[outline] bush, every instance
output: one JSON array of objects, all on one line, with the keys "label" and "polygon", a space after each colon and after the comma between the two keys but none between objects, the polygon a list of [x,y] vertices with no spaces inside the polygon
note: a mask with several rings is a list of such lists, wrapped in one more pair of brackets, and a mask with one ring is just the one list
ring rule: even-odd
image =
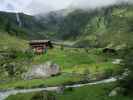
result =
[{"label": "bush", "polygon": [[25,87],[23,86],[19,86],[15,87],[15,89],[25,89]]},{"label": "bush", "polygon": [[104,74],[105,78],[107,78],[113,76],[113,69],[108,69],[110,68],[104,70]]},{"label": "bush", "polygon": [[83,81],[86,82],[88,82],[91,78],[90,74],[91,76],[91,74],[89,69],[85,69],[83,73],[84,75]]},{"label": "bush", "polygon": [[64,90],[69,91],[70,91],[70,92],[74,90],[72,87],[70,87]]},{"label": "bush", "polygon": [[0,65],[2,66],[1,68],[3,72],[4,70],[7,74],[8,72],[7,77],[15,78],[19,78],[20,79],[23,73],[27,71],[27,66],[26,68],[27,64],[29,64],[31,62],[33,55],[32,51],[26,50],[28,51],[20,51],[13,49],[11,49],[11,50],[3,52],[2,54],[2,58],[0,60],[1,60]]},{"label": "bush", "polygon": [[125,67],[123,68],[127,70],[124,70],[124,72],[122,72],[121,79],[119,81],[119,85],[123,88],[125,89],[125,94],[128,95],[133,93],[133,84],[132,86],[133,80],[133,50],[128,50],[130,49],[126,50],[126,51],[123,58],[124,60],[123,59],[123,64],[121,64]]},{"label": "bush", "polygon": [[56,100],[55,94],[54,96],[52,93],[48,92],[39,92],[37,93],[33,96],[31,100]]},{"label": "bush", "polygon": [[65,82],[61,85],[65,86],[66,85],[72,85],[76,83],[71,80],[66,82]]},{"label": "bush", "polygon": [[104,74],[105,73],[99,72],[98,71],[95,75],[96,80],[101,80],[106,78]]},{"label": "bush", "polygon": [[30,87],[33,88],[45,88],[47,86],[43,84],[41,84],[39,85]]}]

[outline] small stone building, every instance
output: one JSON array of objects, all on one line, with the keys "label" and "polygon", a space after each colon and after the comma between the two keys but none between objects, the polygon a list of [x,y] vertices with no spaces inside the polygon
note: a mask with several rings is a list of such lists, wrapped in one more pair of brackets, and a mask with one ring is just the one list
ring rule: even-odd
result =
[{"label": "small stone building", "polygon": [[31,40],[29,43],[29,44],[36,54],[41,54],[46,53],[48,48],[52,48],[53,46],[51,41],[49,40]]}]

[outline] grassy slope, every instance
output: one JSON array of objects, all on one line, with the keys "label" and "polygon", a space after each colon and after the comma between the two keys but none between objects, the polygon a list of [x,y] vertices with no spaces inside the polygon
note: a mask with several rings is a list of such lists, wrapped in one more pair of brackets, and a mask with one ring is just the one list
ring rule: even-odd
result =
[{"label": "grassy slope", "polygon": [[30,80],[24,81],[26,80],[16,81],[10,82],[6,84],[2,84],[0,85],[0,89],[13,88],[13,87],[17,88],[21,87],[19,88],[23,87],[21,88],[36,88],[40,86],[40,87],[55,86],[65,84],[71,82],[75,82],[80,81],[82,77],[78,75],[63,74],[55,77],[53,77],[46,79],[36,79]]},{"label": "grassy slope", "polygon": [[[87,86],[74,89],[71,91],[70,91],[66,89],[64,93],[62,94],[55,94],[55,95],[57,99],[58,100],[132,100],[132,97],[128,97],[119,95],[118,96],[110,97],[108,95],[114,85],[110,84],[103,84],[101,85]],[[18,94],[13,96],[9,96],[6,100],[31,100],[31,98],[37,93],[29,93],[25,94]]]},{"label": "grassy slope", "polygon": [[91,76],[95,78],[97,76],[104,74],[106,70],[113,70],[113,73],[115,73],[119,67],[120,66],[114,65],[112,63],[112,58],[110,57],[105,57],[107,56],[100,54],[102,53],[97,53],[100,51],[98,50],[89,50],[89,53],[85,52],[85,50],[83,49],[71,49],[65,48],[65,50],[60,50],[59,48],[55,48],[53,49],[48,51],[48,53],[43,55],[37,56],[35,56],[33,61],[32,64],[38,64],[43,63],[47,61],[52,61],[55,63],[60,65],[61,69],[61,75],[53,77],[46,79],[35,79],[27,81],[20,80],[7,83],[8,84],[1,84],[0,87],[1,89],[15,87],[19,87],[30,88],[40,86],[40,85],[45,86],[54,86],[69,83],[73,82],[77,82],[83,79],[84,76],[83,75],[86,71],[91,74]]},{"label": "grassy slope", "polygon": [[86,51],[85,53],[85,49],[64,48],[64,50],[62,50],[58,47],[53,49],[52,49],[47,52],[48,53],[43,55],[37,56],[35,57],[33,63],[43,63],[45,61],[49,61],[49,60],[54,62],[58,64],[64,68],[70,68],[75,66],[76,65],[83,64],[87,64],[96,63],[96,62],[104,60],[104,57],[101,56],[103,55],[99,56],[96,54],[93,53],[97,53],[93,50],[88,50],[91,51],[87,53]]},{"label": "grassy slope", "polygon": [[27,47],[28,49],[28,45],[26,41],[18,38],[14,36],[11,36],[7,34],[4,32],[0,32],[0,50],[3,51],[14,49],[22,51],[26,49]]},{"label": "grassy slope", "polygon": [[131,98],[118,95],[119,96],[109,97],[108,98],[108,94],[111,89],[112,85],[102,84],[104,85],[97,85],[91,86],[87,86],[75,89],[72,91],[64,91],[66,92],[62,94],[64,95],[57,95],[59,99],[57,100],[69,100],[67,99],[72,100],[82,100],[80,99],[85,100],[131,100]]},{"label": "grassy slope", "polygon": [[62,94],[64,95],[57,95],[58,100],[131,100],[131,98],[122,96],[118,95],[120,96],[110,97],[108,97],[108,94],[111,89],[112,85],[103,84],[103,85],[88,86],[87,86],[80,88],[75,89],[72,91],[67,91],[64,93]]},{"label": "grassy slope", "polygon": [[95,73],[97,69],[98,70],[100,71],[100,70],[108,68],[113,68],[111,67],[116,66],[112,64],[113,59],[113,55],[112,58],[110,55],[110,57],[103,54],[102,55],[101,49],[88,49],[88,52],[86,52],[86,49],[79,49],[75,48],[75,49],[70,48],[66,48],[63,50],[62,50],[59,48],[55,48],[50,50],[49,49],[48,53],[40,56],[36,56],[33,61],[34,64],[41,63],[42,63],[46,61],[52,61],[57,64],[60,65],[61,68],[63,72],[71,72],[76,71],[74,72],[80,73],[82,74],[85,69],[89,69],[91,71],[89,72]]},{"label": "grassy slope", "polygon": [[[20,39],[19,38],[14,36],[10,36],[10,35],[4,32],[0,32],[0,61],[1,59],[0,64],[0,80],[6,80],[11,76],[8,76],[6,68],[6,66],[10,66],[11,63],[15,64],[15,68],[18,70],[14,72],[18,73],[17,72],[17,71],[20,72],[21,72],[21,69],[23,69],[25,65],[27,57],[26,53],[25,55],[24,52],[24,51],[28,49],[29,47],[27,43],[27,41]],[[10,55],[11,54],[12,54],[17,58],[12,58],[11,56],[9,57],[3,54],[4,52]]]}]

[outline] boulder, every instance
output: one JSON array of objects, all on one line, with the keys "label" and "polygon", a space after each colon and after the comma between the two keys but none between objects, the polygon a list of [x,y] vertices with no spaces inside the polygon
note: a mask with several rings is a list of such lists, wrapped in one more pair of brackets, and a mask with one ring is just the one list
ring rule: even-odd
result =
[{"label": "boulder", "polygon": [[63,86],[59,86],[56,91],[57,93],[61,94],[65,93],[64,92],[65,87]]},{"label": "boulder", "polygon": [[120,87],[116,87],[116,88],[112,90],[109,94],[110,97],[115,96],[117,96],[122,90]]},{"label": "boulder", "polygon": [[32,66],[32,67],[28,72],[26,75],[26,79],[29,78],[27,79],[40,78],[44,78],[59,74],[60,72],[60,67],[56,64],[53,63],[49,61],[44,64],[36,65]]}]

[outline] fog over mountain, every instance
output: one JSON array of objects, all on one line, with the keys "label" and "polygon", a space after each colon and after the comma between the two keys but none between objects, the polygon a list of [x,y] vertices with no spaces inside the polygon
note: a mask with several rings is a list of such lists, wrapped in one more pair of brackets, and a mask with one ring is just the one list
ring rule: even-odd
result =
[{"label": "fog over mountain", "polygon": [[76,2],[73,1],[72,6],[76,7],[74,8],[88,9],[93,9],[101,7],[104,7],[112,5],[118,5],[122,3],[133,3],[133,1],[131,0],[76,0]]},{"label": "fog over mountain", "polygon": [[106,6],[119,4],[122,3],[133,3],[133,0],[0,0],[0,11],[18,12],[22,12],[28,14],[32,14],[30,15],[34,14],[45,13],[52,11],[63,9],[71,7],[73,8],[88,9],[94,9],[98,7],[102,7]]}]

